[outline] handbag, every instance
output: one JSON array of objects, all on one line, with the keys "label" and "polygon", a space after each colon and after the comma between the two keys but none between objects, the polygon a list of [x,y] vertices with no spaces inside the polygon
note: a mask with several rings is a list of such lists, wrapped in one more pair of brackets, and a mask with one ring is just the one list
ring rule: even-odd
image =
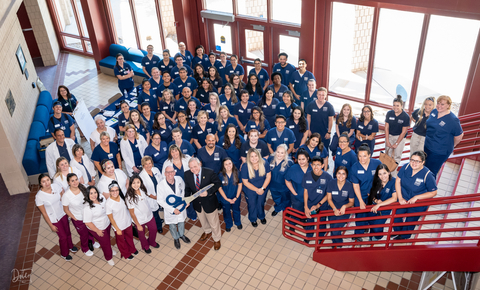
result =
[{"label": "handbag", "polygon": [[382,151],[380,154],[379,160],[389,168],[390,172],[392,172],[398,167],[398,163],[390,156],[386,154]]}]

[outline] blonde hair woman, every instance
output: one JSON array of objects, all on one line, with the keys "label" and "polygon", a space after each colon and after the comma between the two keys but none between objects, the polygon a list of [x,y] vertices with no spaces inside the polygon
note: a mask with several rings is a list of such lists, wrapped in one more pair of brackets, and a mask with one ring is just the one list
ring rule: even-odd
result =
[{"label": "blonde hair woman", "polygon": [[227,127],[230,124],[234,124],[235,126],[239,126],[235,118],[231,114],[229,108],[225,105],[223,105],[219,107],[219,114],[217,114],[216,123],[217,121],[217,134],[219,138],[223,136]]},{"label": "blonde hair woman", "polygon": [[137,132],[133,124],[128,124],[124,127],[126,128],[125,135],[122,139],[120,143],[120,147],[125,163],[128,175],[130,176],[134,173],[140,174],[141,170],[141,159],[143,158],[145,150],[148,145],[143,136],[137,133]]},{"label": "blonde hair woman", "polygon": [[247,202],[249,212],[248,217],[253,227],[258,227],[257,220],[259,218],[262,224],[266,224],[264,205],[266,198],[266,192],[271,180],[270,166],[266,162],[261,156],[260,152],[255,148],[250,148],[248,151],[246,161],[242,166],[241,173],[242,182],[244,186],[244,191]]},{"label": "blonde hair woman", "polygon": [[423,102],[420,108],[414,111],[411,116],[411,122],[414,122],[413,130],[410,142],[410,157],[415,152],[424,150],[425,139],[426,133],[427,128],[426,123],[432,111],[436,106],[436,102],[435,97],[427,97]]},{"label": "blonde hair woman", "polygon": [[293,161],[290,159],[288,153],[287,155],[288,148],[286,144],[280,144],[276,149],[275,153],[268,158],[269,166],[273,176],[272,180],[270,184],[270,192],[273,200],[275,204],[274,207],[274,211],[272,212],[272,216],[276,216],[280,212],[284,210],[291,205],[289,190],[285,182],[285,176],[287,169],[293,165]]},{"label": "blonde hair woman", "polygon": [[56,162],[56,166],[57,170],[53,178],[53,183],[58,185],[62,187],[64,192],[68,190],[69,187],[67,179],[67,175],[70,173],[75,173],[77,176],[80,183],[85,185],[84,179],[81,171],[76,168],[70,166],[69,162],[68,161],[65,157],[59,157]]}]

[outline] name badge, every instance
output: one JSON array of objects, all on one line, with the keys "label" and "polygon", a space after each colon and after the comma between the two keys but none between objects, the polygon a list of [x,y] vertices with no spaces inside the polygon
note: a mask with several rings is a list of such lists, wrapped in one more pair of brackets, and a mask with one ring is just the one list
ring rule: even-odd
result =
[{"label": "name badge", "polygon": [[167,110],[168,108],[168,106],[165,107],[164,105],[163,110]]},{"label": "name badge", "polygon": [[358,126],[360,129],[364,129],[364,126],[360,125]]},{"label": "name badge", "polygon": [[[184,154],[188,153],[188,150],[187,149],[183,149],[182,151]],[[165,150],[166,152],[166,147]]]},{"label": "name badge", "polygon": [[316,109],[312,109],[312,112],[318,112],[318,110]]},{"label": "name badge", "polygon": [[284,138],[284,141],[288,141],[288,138]]},{"label": "name badge", "polygon": [[187,83],[187,86],[191,86],[191,83]]},{"label": "name badge", "polygon": [[214,158],[214,161],[220,161],[220,158]]},{"label": "name badge", "polygon": [[285,71],[287,75],[288,74],[291,72],[288,70]]},{"label": "name badge", "polygon": [[285,107],[280,107],[281,110],[285,110]]},{"label": "name badge", "polygon": [[271,141],[277,141],[277,138],[272,138]]},{"label": "name badge", "polygon": [[358,169],[357,174],[364,174],[365,173],[364,170],[359,170]]},{"label": "name badge", "polygon": [[160,133],[160,134],[164,134],[166,131],[167,130],[162,130]]},{"label": "name badge", "polygon": [[69,104],[67,103],[63,106],[67,107]]},{"label": "name badge", "polygon": [[244,113],[244,110],[239,109],[239,111],[238,109],[239,113]]},{"label": "name badge", "polygon": [[158,152],[154,154],[154,157],[158,156],[160,154]]},{"label": "name badge", "polygon": [[316,191],[318,194],[322,194],[323,193],[322,189],[317,189]]},{"label": "name badge", "polygon": [[295,127],[295,125],[290,125],[289,127],[290,129],[294,129]]},{"label": "name badge", "polygon": [[299,83],[299,80],[295,80],[295,83]]},{"label": "name badge", "polygon": [[389,117],[389,120],[395,120],[395,117]]},{"label": "name badge", "polygon": [[[65,120],[64,123],[67,124],[70,122],[67,120]],[[443,122],[443,121],[442,120],[442,122]]]},{"label": "name badge", "polygon": [[113,154],[111,153],[108,154],[108,159],[113,159]]},{"label": "name badge", "polygon": [[386,188],[386,190],[385,190],[387,194],[390,192],[390,188]]},{"label": "name badge", "polygon": [[164,146],[163,151],[165,151],[166,153],[167,149],[166,146],[165,148]]},{"label": "name badge", "polygon": [[211,128],[207,128],[207,132],[210,133],[211,133]]},{"label": "name badge", "polygon": [[185,107],[180,105],[179,107],[182,109],[186,108]]},{"label": "name badge", "polygon": [[151,63],[149,62],[144,63],[147,65],[148,65]]},{"label": "name badge", "polygon": [[61,124],[55,124],[55,128],[58,128],[60,125]]},{"label": "name badge", "polygon": [[226,105],[227,102],[223,102],[220,104],[225,105]]},{"label": "name badge", "polygon": [[283,96],[283,92],[280,92],[279,95],[281,98]]},{"label": "name badge", "polygon": [[307,180],[306,183],[307,184],[312,184],[312,181],[311,180]]},{"label": "name badge", "polygon": [[372,176],[374,176],[375,175],[375,171],[377,170],[372,170],[371,173],[372,171]]},{"label": "name badge", "polygon": [[437,116],[433,113],[431,113],[432,118],[433,117],[435,117]]},{"label": "name badge", "polygon": [[148,98],[143,100],[146,102],[150,101],[149,100]]},{"label": "name badge", "polygon": [[339,194],[338,191],[332,191],[332,195],[338,195]]},{"label": "name badge", "polygon": [[251,125],[251,128],[255,128],[257,126],[255,125]]},{"label": "name badge", "polygon": [[316,156],[320,156],[321,154],[321,152],[316,152]]},{"label": "name badge", "polygon": [[262,79],[265,77],[262,75],[260,75],[259,78]]},{"label": "name badge", "polygon": [[136,144],[135,147],[138,148],[138,144]]},{"label": "name badge", "polygon": [[337,155],[341,155],[341,154],[340,150],[338,153],[337,151]]},{"label": "name badge", "polygon": [[346,160],[342,160],[342,164],[348,165],[346,164],[348,164],[348,161]]},{"label": "name badge", "polygon": [[198,131],[197,134],[203,134],[203,131]]}]

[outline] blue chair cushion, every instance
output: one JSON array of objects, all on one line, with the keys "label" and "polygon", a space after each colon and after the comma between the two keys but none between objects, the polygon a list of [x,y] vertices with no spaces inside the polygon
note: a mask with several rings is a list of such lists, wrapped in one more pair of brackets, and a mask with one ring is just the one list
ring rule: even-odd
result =
[{"label": "blue chair cushion", "polygon": [[33,121],[37,121],[41,122],[44,126],[44,128],[48,128],[48,122],[50,118],[50,113],[49,111],[45,106],[41,105],[42,106],[37,106],[36,109],[34,116]]},{"label": "blue chair cushion", "polygon": [[99,65],[105,67],[112,69],[113,69],[116,64],[116,58],[113,56],[109,56],[103,59],[99,62]]},{"label": "blue chair cushion", "polygon": [[[46,171],[46,164],[45,163],[44,169],[41,169],[41,159],[38,152],[38,148],[39,142],[36,140],[29,140],[26,145],[25,152],[23,158],[22,163],[27,174],[28,175],[34,175]],[[45,171],[39,171],[41,170],[45,170]]]},{"label": "blue chair cushion", "polygon": [[141,50],[138,49],[133,47],[128,49],[129,57],[125,59],[133,62],[137,62],[141,64],[142,60],[143,57],[145,56],[142,50]]},{"label": "blue chair cushion", "polygon": [[127,49],[125,46],[117,44],[111,44],[109,48],[110,55],[114,57],[115,58],[118,53],[120,53],[124,56],[125,60],[127,60],[129,56],[129,54]]},{"label": "blue chair cushion", "polygon": [[49,113],[54,111],[52,109],[53,101],[52,97],[49,91],[42,91],[38,97],[37,106],[42,105],[49,109]]},{"label": "blue chair cushion", "polygon": [[29,134],[27,140],[36,140],[37,142],[46,135],[46,128],[45,128],[43,123],[39,121],[33,121],[30,128]]}]

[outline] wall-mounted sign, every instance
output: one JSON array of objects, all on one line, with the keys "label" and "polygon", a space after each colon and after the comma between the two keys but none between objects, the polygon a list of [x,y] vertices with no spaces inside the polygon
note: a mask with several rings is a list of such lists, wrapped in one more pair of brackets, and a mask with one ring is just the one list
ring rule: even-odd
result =
[{"label": "wall-mounted sign", "polygon": [[11,91],[10,88],[7,93],[7,95],[5,99],[5,102],[7,106],[7,109],[12,117],[15,110],[16,104]]},{"label": "wall-mounted sign", "polygon": [[226,42],[225,36],[222,36],[220,37],[221,43],[225,44]]}]

